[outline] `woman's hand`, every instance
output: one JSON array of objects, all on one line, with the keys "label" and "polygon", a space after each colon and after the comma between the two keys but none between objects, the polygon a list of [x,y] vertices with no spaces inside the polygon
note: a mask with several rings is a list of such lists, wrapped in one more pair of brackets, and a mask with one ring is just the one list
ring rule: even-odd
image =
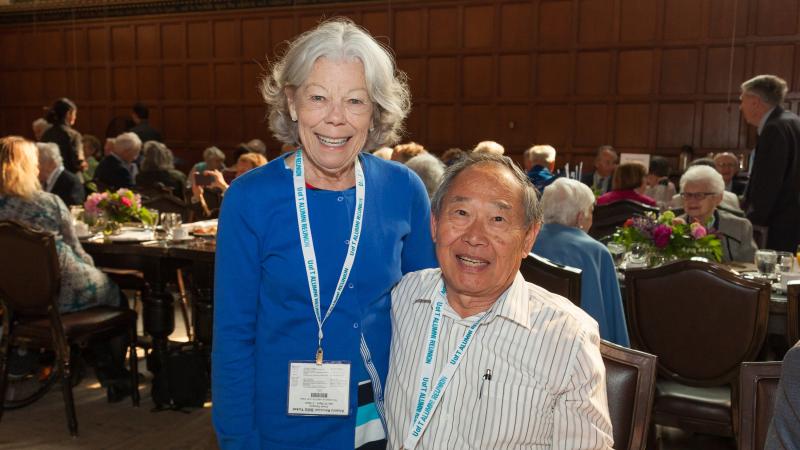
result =
[{"label": "woman's hand", "polygon": [[206,170],[203,175],[209,175],[213,177],[213,180],[209,186],[211,187],[215,187],[219,188],[223,193],[228,189],[229,185],[227,184],[221,171],[217,170]]}]

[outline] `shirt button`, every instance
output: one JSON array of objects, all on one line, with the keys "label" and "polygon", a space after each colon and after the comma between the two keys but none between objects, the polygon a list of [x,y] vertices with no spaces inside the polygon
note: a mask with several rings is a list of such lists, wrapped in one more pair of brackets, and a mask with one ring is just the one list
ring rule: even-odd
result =
[{"label": "shirt button", "polygon": [[359,326],[360,325],[356,322],[357,323],[353,323],[353,328],[357,329]]},{"label": "shirt button", "polygon": [[350,239],[344,241],[345,246],[346,245],[349,245],[350,241],[348,240]]},{"label": "shirt button", "polygon": [[342,202],[344,200],[343,196],[339,196],[338,198],[337,196],[337,201]]},{"label": "shirt button", "polygon": [[354,284],[353,283],[349,283],[348,287],[351,289],[355,288],[354,287]]}]

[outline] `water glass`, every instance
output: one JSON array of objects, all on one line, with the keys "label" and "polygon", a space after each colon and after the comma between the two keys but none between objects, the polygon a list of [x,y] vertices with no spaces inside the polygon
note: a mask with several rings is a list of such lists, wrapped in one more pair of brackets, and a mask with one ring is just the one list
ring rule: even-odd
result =
[{"label": "water glass", "polygon": [[644,244],[640,243],[635,243],[630,246],[629,256],[628,256],[629,262],[633,264],[633,265],[642,266],[646,265],[647,261],[647,248]]},{"label": "water glass", "polygon": [[147,208],[150,213],[150,220],[146,221],[143,220],[144,229],[151,230],[155,233],[160,217],[160,213],[157,209],[151,208]]},{"label": "water glass", "polygon": [[771,278],[775,271],[778,260],[778,254],[772,250],[757,250],[755,258],[758,272],[762,278]]},{"label": "water glass", "polygon": [[625,246],[622,244],[614,242],[607,242],[607,247],[612,256],[614,263],[615,267],[619,267],[623,260],[625,252]]},{"label": "water glass", "polygon": [[782,273],[787,273],[792,272],[794,268],[795,257],[796,256],[789,252],[782,251],[777,253],[777,258],[779,271]]},{"label": "water glass", "polygon": [[173,240],[174,230],[179,227],[180,227],[182,222],[180,214],[176,213],[165,212],[161,214],[161,224],[166,234],[166,240]]},{"label": "water glass", "polygon": [[72,219],[73,226],[75,223],[82,221],[84,213],[84,207],[79,205],[71,205],[70,208],[70,212]]}]

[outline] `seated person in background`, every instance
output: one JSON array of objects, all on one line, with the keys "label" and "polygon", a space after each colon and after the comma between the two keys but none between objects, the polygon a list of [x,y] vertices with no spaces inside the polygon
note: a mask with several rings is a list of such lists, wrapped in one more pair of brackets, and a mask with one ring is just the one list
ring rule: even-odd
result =
[{"label": "seated person in background", "polygon": [[713,159],[715,168],[722,176],[725,183],[725,190],[739,196],[743,195],[747,184],[746,180],[740,179],[736,177],[740,169],[739,159],[733,153],[727,152],[715,154]]},{"label": "seated person in background", "polygon": [[133,188],[135,184],[135,177],[138,169],[133,162],[138,158],[142,145],[141,141],[137,135],[130,132],[120,134],[115,140],[113,148],[109,154],[101,160],[97,167],[94,180],[98,185],[99,190],[105,189],[116,190],[120,188]]},{"label": "seated person in background", "polygon": [[541,195],[545,188],[558,178],[552,173],[554,169],[556,156],[556,152],[555,148],[549,145],[536,145],[531,147],[524,152],[524,168],[528,177]]},{"label": "seated person in background", "polygon": [[54,143],[46,142],[41,142],[36,144],[38,151],[38,158],[39,172],[38,179],[43,190],[57,195],[67,206],[78,205],[83,205],[85,198],[85,192],[84,187],[79,177],[73,173],[65,170],[58,145]]},{"label": "seated person in background", "polygon": [[675,185],[669,180],[670,168],[669,161],[665,158],[657,155],[651,157],[650,161],[649,172],[646,177],[647,188],[643,194],[656,200],[659,209],[663,211],[669,208],[670,203],[673,197],[676,193]]},{"label": "seated person in background", "polygon": [[642,194],[645,188],[645,177],[647,173],[647,169],[641,164],[636,162],[620,164],[614,172],[612,180],[612,189],[609,193],[604,194],[597,198],[597,205],[604,205],[622,200],[631,200],[651,206],[657,206],[656,201],[652,198]]},{"label": "seated person in background", "polygon": [[593,208],[595,198],[590,188],[577,180],[559,178],[544,190],[541,200],[544,222],[533,249],[534,253],[558,263],[581,269],[581,308],[598,322],[601,338],[626,347],[630,345],[619,285],[613,259],[607,248],[585,232],[591,227]]},{"label": "seated person in background", "polygon": [[[54,194],[41,191],[38,178],[37,148],[33,143],[17,136],[0,137],[0,220],[13,220],[54,234],[61,273],[58,306],[60,312],[65,313],[84,310],[98,305],[121,306],[127,307],[117,286],[102,272],[94,266],[92,258],[83,249],[76,236],[70,212],[60,198]],[[109,389],[109,400],[118,401],[131,390],[129,379],[124,371],[125,339],[111,340],[94,347],[98,376]],[[32,281],[37,274],[30,274]]]},{"label": "seated person in background", "polygon": [[504,147],[500,144],[494,141],[482,141],[477,144],[473,150],[473,152],[478,153],[489,153],[501,156],[504,155]]},{"label": "seated person in background", "polygon": [[395,146],[392,155],[392,160],[400,162],[405,164],[409,160],[414,157],[422,153],[428,153],[423,146],[415,142],[410,142],[403,144],[399,144]]},{"label": "seated person in background", "polygon": [[389,147],[382,147],[372,152],[373,155],[379,158],[386,160],[392,160],[393,148]]},{"label": "seated person in background", "polygon": [[266,144],[261,140],[256,138],[244,143],[240,143],[234,153],[234,158],[238,160],[239,156],[246,153],[256,153],[260,154],[266,158],[267,156],[267,149]]},{"label": "seated person in background", "polygon": [[764,450],[779,450],[796,449],[800,440],[800,342],[798,342],[786,353],[782,364],[781,377],[775,395],[774,413],[768,430]]},{"label": "seated person in background", "polygon": [[147,141],[143,147],[143,156],[140,171],[136,179],[136,185],[138,190],[156,190],[156,183],[160,183],[165,187],[169,189],[174,196],[183,199],[183,192],[187,179],[186,175],[174,168],[174,157],[172,151],[162,143],[157,141]]},{"label": "seated person in background", "polygon": [[425,152],[414,157],[407,161],[406,165],[420,177],[424,184],[429,197],[431,198],[441,182],[445,170],[445,166],[435,155]]},{"label": "seated person in background", "polygon": [[36,141],[40,141],[43,135],[52,125],[45,119],[40,117],[32,122],[32,129],[34,137]]},{"label": "seated person in background", "polygon": [[197,163],[189,170],[189,180],[192,179],[191,174],[208,170],[211,171],[215,170],[220,171],[225,170],[225,154],[217,146],[212,146],[205,149],[203,153],[203,161]]},{"label": "seated person in background", "polygon": [[601,145],[597,150],[594,162],[595,171],[586,173],[581,176],[581,181],[592,189],[596,195],[601,195],[610,191],[612,187],[612,176],[617,166],[618,158],[617,154],[611,145]]},{"label": "seated person in background", "polygon": [[518,269],[535,241],[542,219],[534,186],[510,158],[491,154],[471,153],[449,167],[432,203],[431,228],[440,269],[428,269],[406,274],[392,292],[392,337],[385,403],[389,448],[433,449],[567,448],[572,449],[610,449],[613,442],[606,395],[605,370],[599,349],[598,323],[568,300],[525,281]]},{"label": "seated person in background", "polygon": [[717,206],[721,203],[724,190],[724,182],[722,176],[713,168],[702,165],[698,165],[689,168],[681,177],[680,184],[685,213],[683,217],[687,223],[698,222],[709,231],[717,234],[722,244],[722,262],[743,262],[752,263],[757,249],[753,236],[752,224],[746,219],[718,209]]},{"label": "seated person in background", "polygon": [[[744,217],[744,213],[741,208],[739,198],[737,195],[727,190],[722,193],[723,197],[722,201],[719,206],[719,207],[735,213],[740,213]],[[700,166],[706,166],[715,168],[714,161],[710,158],[700,158],[692,161],[689,165],[689,167]],[[683,208],[684,203],[681,195],[675,194],[670,204],[670,208],[675,209]]]},{"label": "seated person in background", "polygon": [[137,102],[132,107],[130,116],[133,124],[129,131],[136,134],[142,142],[155,141],[162,142],[162,134],[149,123],[149,109],[144,103]]},{"label": "seated person in background", "polygon": [[467,154],[461,148],[450,148],[443,153],[440,158],[443,163],[448,167],[453,164],[459,159]]},{"label": "seated person in background", "polygon": [[[223,174],[220,170],[206,170],[201,173],[205,177],[209,177],[209,184],[197,183],[198,172],[192,172],[190,175],[192,190],[192,203],[199,203],[205,217],[211,216],[212,212],[207,203],[205,197],[205,189],[213,189],[223,195],[229,186]],[[235,178],[255,168],[265,165],[268,161],[263,155],[256,153],[244,153],[237,159]]]},{"label": "seated person in background", "polygon": [[84,177],[87,181],[93,179],[96,168],[104,156],[105,152],[103,146],[101,146],[99,139],[93,135],[85,134],[82,137],[84,153],[88,167],[84,171]]}]

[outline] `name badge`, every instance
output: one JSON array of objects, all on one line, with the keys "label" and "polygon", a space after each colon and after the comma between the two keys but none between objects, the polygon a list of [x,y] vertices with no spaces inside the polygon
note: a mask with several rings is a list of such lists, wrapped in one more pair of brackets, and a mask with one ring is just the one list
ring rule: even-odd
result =
[{"label": "name badge", "polygon": [[289,374],[288,407],[287,415],[324,416],[349,416],[350,365],[349,361],[329,361],[322,364],[317,364],[313,361],[290,361]]}]

